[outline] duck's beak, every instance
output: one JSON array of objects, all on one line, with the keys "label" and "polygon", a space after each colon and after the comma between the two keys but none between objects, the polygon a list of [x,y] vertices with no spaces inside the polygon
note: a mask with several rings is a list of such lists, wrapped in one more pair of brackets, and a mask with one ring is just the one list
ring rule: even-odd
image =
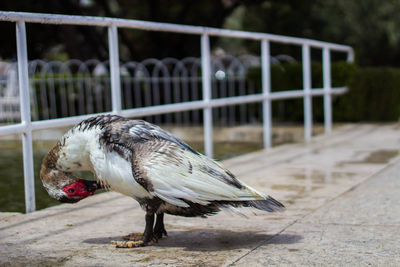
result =
[{"label": "duck's beak", "polygon": [[83,182],[86,186],[86,190],[89,192],[94,192],[98,189],[101,189],[102,188],[100,184],[99,183],[95,181],[83,180]]},{"label": "duck's beak", "polygon": [[69,198],[67,196],[63,196],[57,200],[63,203],[75,203],[81,200],[81,198]]}]

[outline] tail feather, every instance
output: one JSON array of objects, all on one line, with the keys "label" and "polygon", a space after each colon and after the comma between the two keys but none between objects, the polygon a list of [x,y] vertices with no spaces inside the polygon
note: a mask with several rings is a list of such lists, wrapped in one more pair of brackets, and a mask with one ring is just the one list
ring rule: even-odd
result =
[{"label": "tail feather", "polygon": [[269,196],[268,196],[263,199],[256,200],[236,201],[218,201],[218,204],[223,207],[231,206],[234,207],[252,207],[257,209],[266,211],[271,212],[280,211],[280,212],[284,210],[285,206],[281,203],[273,198]]},{"label": "tail feather", "polygon": [[[269,196],[267,196],[263,199],[252,200],[232,201],[214,201],[206,205],[201,204],[183,200],[190,206],[188,207],[183,207],[177,206],[173,209],[169,209],[164,212],[172,215],[176,215],[190,217],[200,216],[205,217],[213,215],[217,213],[222,209],[226,209],[240,213],[240,211],[238,211],[234,208],[247,207],[251,207],[262,210],[270,212],[279,211],[283,211],[285,207],[283,204]],[[243,213],[242,215],[246,217]]]},{"label": "tail feather", "polygon": [[258,200],[246,201],[247,202],[243,205],[246,206],[253,207],[258,209],[267,211],[269,212],[280,211],[280,212],[284,210],[285,206],[281,203],[273,198],[269,196],[262,200]]}]

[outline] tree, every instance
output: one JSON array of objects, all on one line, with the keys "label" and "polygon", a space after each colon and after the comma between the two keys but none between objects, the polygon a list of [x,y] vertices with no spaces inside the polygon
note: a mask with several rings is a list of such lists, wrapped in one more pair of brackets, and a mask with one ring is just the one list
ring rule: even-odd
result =
[{"label": "tree", "polygon": [[[355,48],[357,62],[362,65],[379,66],[400,66],[400,13],[400,0],[301,0],[214,0],[192,1],[172,0],[168,1],[156,0],[141,1],[137,0],[68,0],[59,1],[40,0],[2,0],[0,4],[0,10],[69,14],[113,17],[215,27],[221,27],[309,38],[351,45]],[[29,58],[53,58],[54,54],[83,59],[96,58],[103,60],[108,58],[107,29],[99,27],[63,26],[28,24]],[[199,37],[195,36],[127,29],[119,29],[120,45],[120,52],[122,60],[139,60],[150,57],[160,58],[170,56],[180,58],[186,56],[196,56],[200,54]],[[15,36],[14,26],[10,23],[0,22],[0,29],[0,57],[7,58],[16,57],[15,40],[9,36]],[[221,46],[232,53],[243,51],[259,53],[259,43],[228,39],[212,39],[212,45]],[[301,51],[297,48],[271,45],[272,53],[287,53],[299,57]],[[58,53],[48,53],[54,50]]]},{"label": "tree", "polygon": [[[55,1],[15,0],[0,1],[0,10],[67,14],[101,16],[124,18],[215,27],[221,27],[226,17],[239,5],[240,1],[217,1],[213,0],[195,1],[185,1],[173,0],[169,1],[153,0],[146,1],[132,0],[113,0],[109,1],[103,0],[88,1],[72,0]],[[50,49],[59,46],[70,57],[83,59],[96,58],[103,60],[108,58],[107,29],[99,27],[67,26],[61,26],[34,24],[28,24],[27,31],[30,58],[45,58]],[[168,56],[179,57],[200,55],[200,50],[199,46],[200,40],[198,36],[181,35],[148,31],[125,29],[119,29],[121,58],[127,60],[138,60],[150,57],[160,58]],[[15,42],[10,40],[10,36],[15,36],[15,31],[10,23],[0,23],[1,36],[0,57],[6,58],[15,57]]]},{"label": "tree", "polygon": [[350,45],[354,47],[358,64],[365,66],[400,66],[400,15],[400,0],[365,0],[361,1],[353,0],[306,0],[302,1],[282,0],[269,0],[260,4],[246,7],[246,15],[244,19],[242,28],[246,30],[273,33],[292,36],[309,38]]},{"label": "tree", "polygon": [[384,1],[378,0],[365,0],[361,1],[351,0],[319,0],[313,9],[317,18],[324,27],[320,29],[319,36],[325,40],[339,42],[351,45],[355,48],[357,61],[361,65],[394,66],[400,66],[400,28],[400,0],[388,0]]}]

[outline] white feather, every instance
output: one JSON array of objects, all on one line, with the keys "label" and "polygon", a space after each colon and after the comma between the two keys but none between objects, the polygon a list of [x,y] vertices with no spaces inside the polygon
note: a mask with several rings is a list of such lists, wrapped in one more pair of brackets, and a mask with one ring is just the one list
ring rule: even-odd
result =
[{"label": "white feather", "polygon": [[136,182],[136,181],[133,177],[132,171],[132,167],[130,162],[123,158],[116,152],[109,152],[103,149],[99,148],[97,149],[92,149],[91,151],[90,158],[93,165],[94,172],[95,172],[97,177],[100,181],[104,182],[108,185],[110,190],[116,191],[128,196],[136,198],[146,198],[144,197],[152,198],[152,195]]},{"label": "white feather", "polygon": [[[110,189],[134,198],[153,197],[143,187],[139,185],[133,177],[131,163],[126,160],[116,152],[109,152],[100,144],[99,139],[101,131],[97,126],[83,131],[74,128],[65,134],[61,142],[62,144],[58,161],[61,170],[68,171],[90,170],[94,172],[97,179],[110,186]],[[75,163],[79,161],[80,167]]]},{"label": "white feather", "polygon": [[264,196],[242,183],[243,188],[238,188],[232,185],[220,178],[212,175],[204,169],[205,165],[213,168],[222,173],[225,173],[225,169],[215,162],[201,155],[197,155],[189,151],[181,149],[172,143],[170,149],[175,149],[173,153],[179,153],[180,158],[185,160],[178,161],[176,160],[171,160],[171,155],[167,153],[159,154],[155,157],[150,156],[146,159],[141,159],[144,163],[143,167],[153,186],[154,192],[151,193],[172,204],[182,207],[187,207],[188,205],[180,199],[184,199],[196,203],[204,205],[208,204],[212,201],[218,200],[222,201],[249,200],[264,199]]},{"label": "white feather", "polygon": [[[59,154],[59,158],[57,162],[59,166],[60,170],[67,171],[73,171],[90,170],[91,162],[89,156],[92,148],[98,146],[99,134],[100,130],[96,127],[84,131],[80,131],[73,128],[64,135],[61,141],[62,145]],[[80,165],[76,164],[78,161]]]}]

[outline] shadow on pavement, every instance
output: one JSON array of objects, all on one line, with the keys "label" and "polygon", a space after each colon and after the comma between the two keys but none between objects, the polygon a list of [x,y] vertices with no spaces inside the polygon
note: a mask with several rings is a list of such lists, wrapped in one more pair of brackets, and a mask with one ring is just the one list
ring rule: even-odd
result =
[{"label": "shadow on pavement", "polygon": [[[153,246],[164,248],[183,248],[189,251],[216,251],[246,248],[250,248],[260,244],[268,245],[269,244],[290,244],[299,242],[303,237],[299,235],[292,235],[284,234],[276,236],[270,235],[255,231],[238,231],[222,230],[200,229],[194,229],[190,231],[168,231],[168,237],[160,240]],[[104,244],[113,246],[109,243],[113,240],[122,240],[120,236],[114,237],[103,237],[87,239],[83,241],[84,243],[95,244]]]}]

